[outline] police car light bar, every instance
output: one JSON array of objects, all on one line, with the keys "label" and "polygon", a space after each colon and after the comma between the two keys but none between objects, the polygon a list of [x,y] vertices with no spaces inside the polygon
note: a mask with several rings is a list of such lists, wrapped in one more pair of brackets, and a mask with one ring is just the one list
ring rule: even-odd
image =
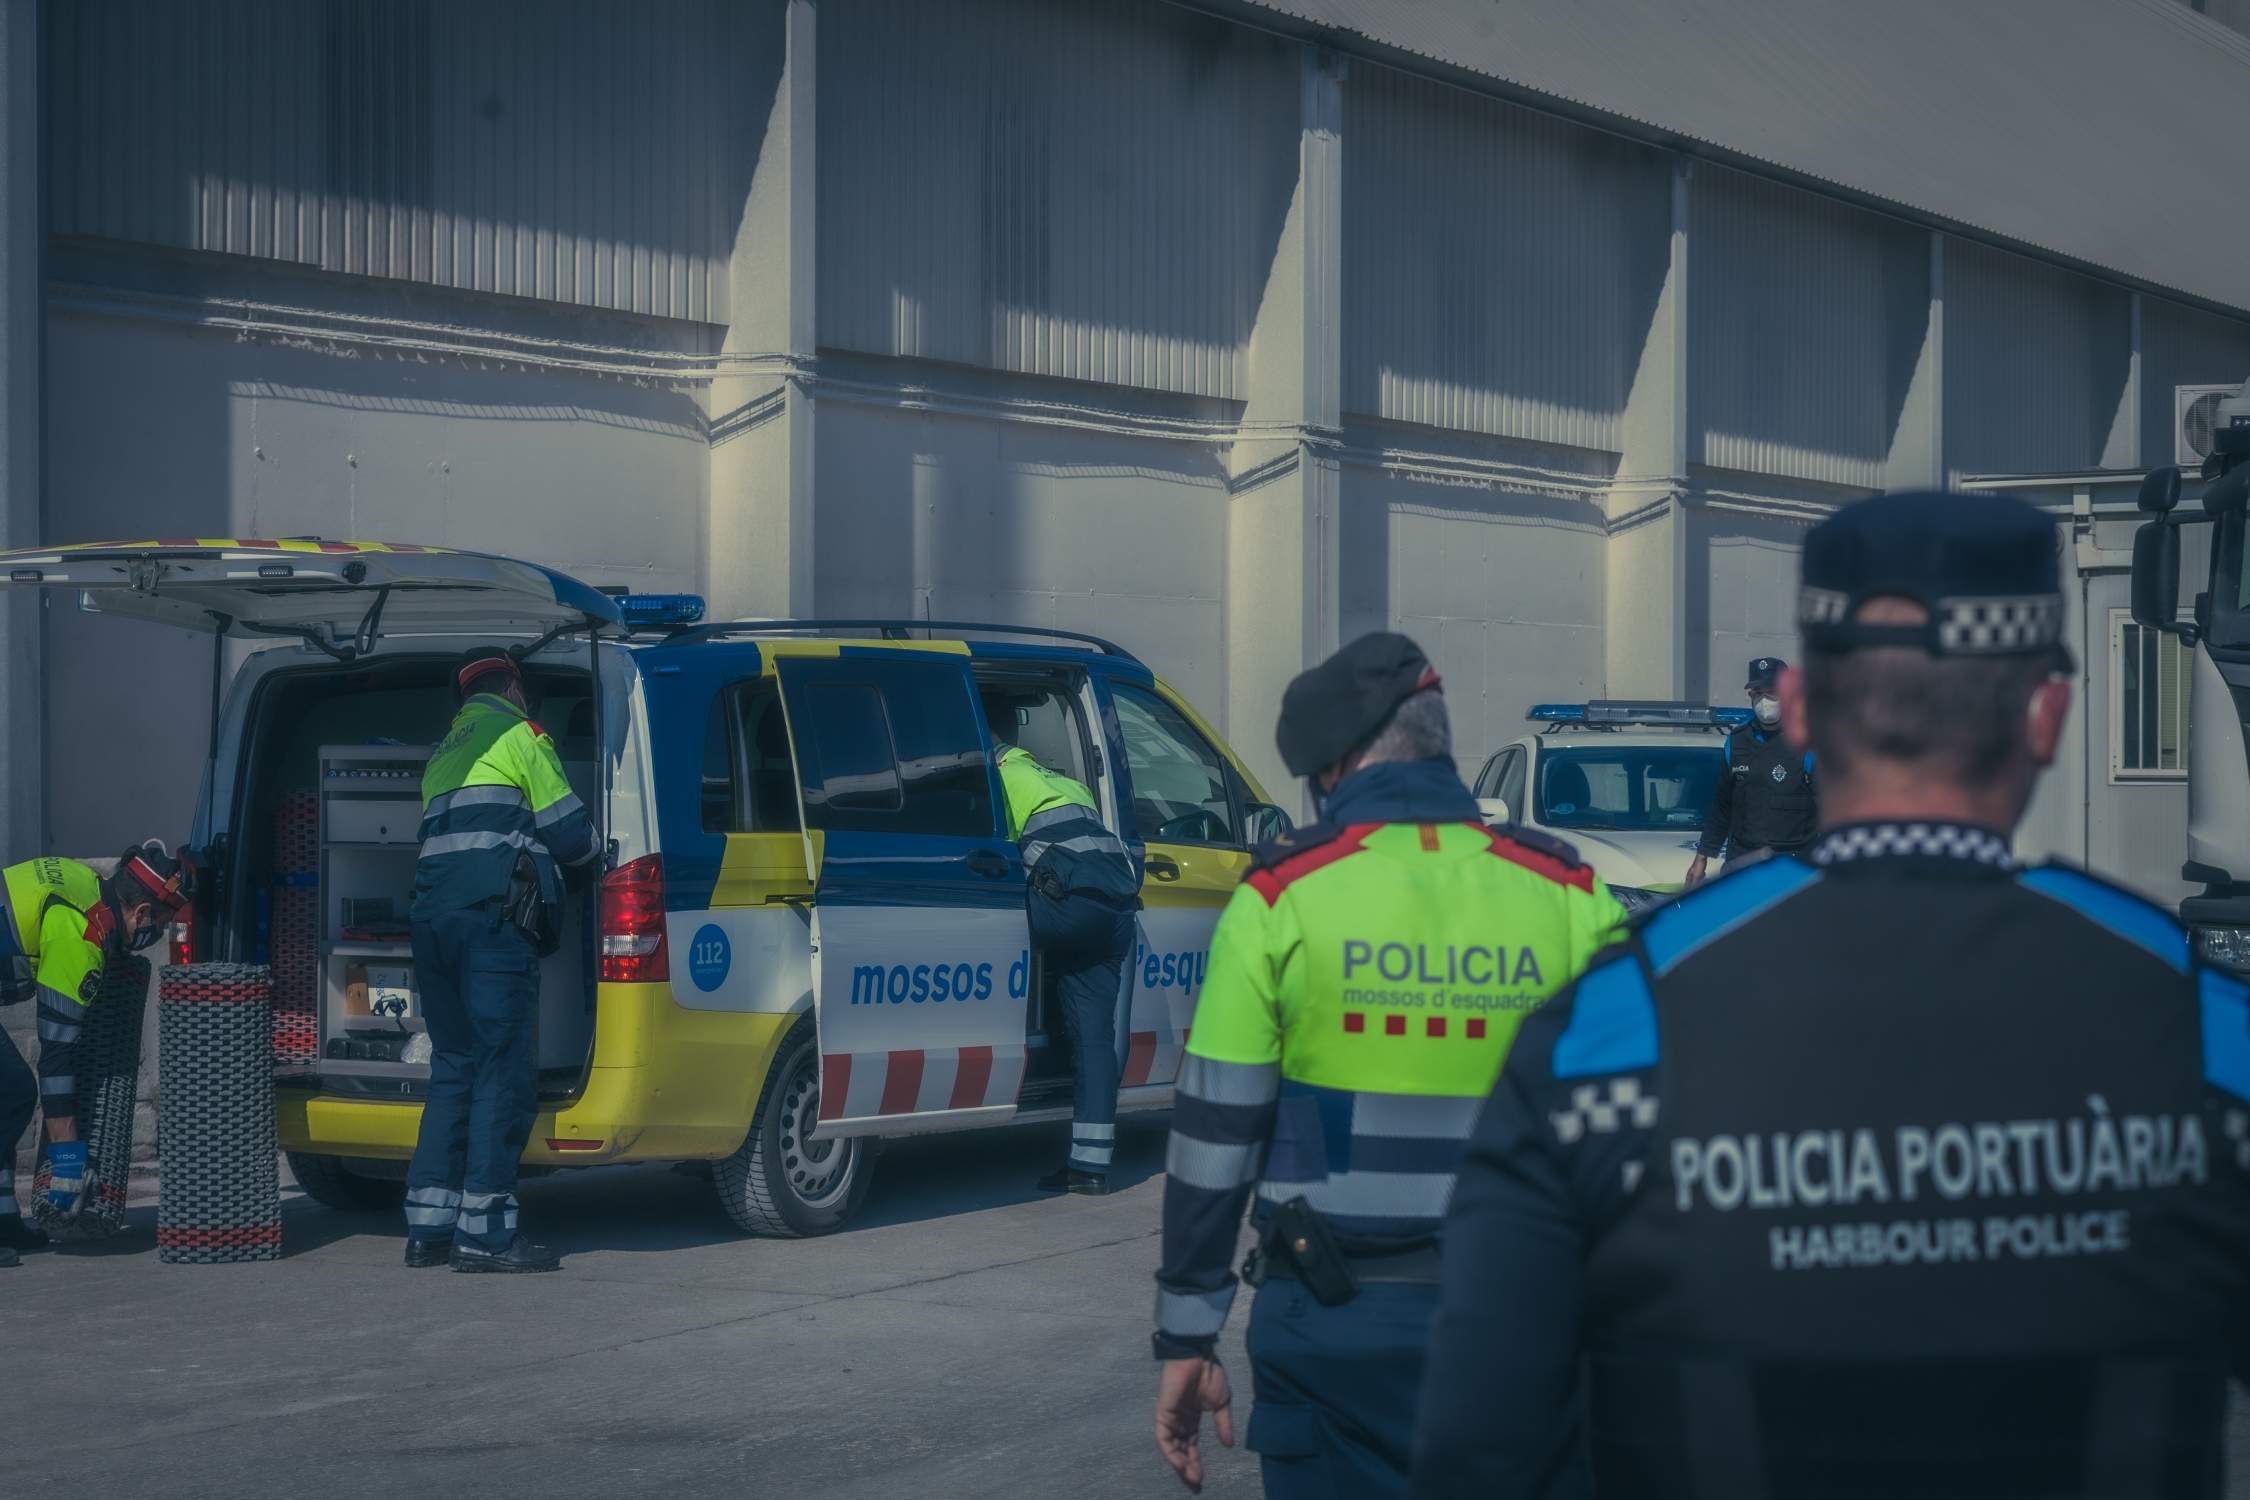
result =
[{"label": "police car light bar", "polygon": [[1748,725],[1753,719],[1749,709],[1669,701],[1597,700],[1579,704],[1561,703],[1536,704],[1527,714],[1527,720],[1552,724],[1582,724],[1590,726],[1709,727],[1736,728]]},{"label": "police car light bar", "polygon": [[705,600],[699,595],[680,593],[676,594],[629,594],[618,597],[617,602],[622,617],[628,628],[678,627],[699,623],[705,615]]}]

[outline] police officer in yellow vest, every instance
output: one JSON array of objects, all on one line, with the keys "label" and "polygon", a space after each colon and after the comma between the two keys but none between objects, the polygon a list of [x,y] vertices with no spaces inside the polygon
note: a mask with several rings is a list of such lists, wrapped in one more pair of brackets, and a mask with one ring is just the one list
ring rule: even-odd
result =
[{"label": "police officer in yellow vest", "polygon": [[78,861],[49,856],[24,862],[4,870],[6,924],[0,931],[0,1006],[36,999],[40,1047],[37,1079],[5,1035],[0,1032],[0,1267],[16,1265],[19,1251],[46,1247],[48,1237],[24,1223],[14,1191],[13,1166],[18,1141],[39,1105],[46,1120],[50,1207],[67,1214],[78,1208],[88,1187],[88,1144],[76,1133],[77,1051],[87,1008],[96,1000],[108,958],[152,945],[193,896],[193,868],[154,841],[128,850],[106,880]]},{"label": "police officer in yellow vest", "polygon": [[1036,1184],[1042,1191],[1104,1195],[1114,1150],[1116,1107],[1121,1074],[1116,1027],[1139,901],[1138,873],[1124,844],[1100,821],[1096,800],[1086,785],[1044,766],[1026,750],[1002,737],[1014,728],[1013,710],[997,694],[987,698],[1011,837],[1018,841],[1026,877],[1030,937],[1052,975],[1073,1057],[1073,1137],[1066,1162]]},{"label": "police officer in yellow vest", "polygon": [[406,1265],[415,1269],[449,1264],[457,1272],[543,1272],[560,1267],[554,1252],[519,1236],[515,1183],[536,1110],[533,1044],[541,956],[551,949],[564,895],[559,866],[585,864],[597,852],[592,819],[566,781],[554,744],[529,714],[518,662],[500,647],[470,652],[455,673],[459,715],[425,767],[420,850],[410,913],[417,993],[432,1043],[431,1076],[416,1150],[408,1169]]},{"label": "police officer in yellow vest", "polygon": [[1622,908],[1568,845],[1522,830],[1487,830],[1451,759],[1451,730],[1438,676],[1411,639],[1382,633],[1361,638],[1288,686],[1276,738],[1289,771],[1313,780],[1323,820],[1264,849],[1220,918],[1178,1088],[1167,1165],[1154,1349],[1162,1364],[1156,1410],[1158,1448],[1192,1490],[1201,1486],[1200,1418],[1211,1411],[1220,1441],[1232,1446],[1231,1384],[1214,1351],[1237,1289],[1230,1263],[1246,1202],[1261,1243],[1243,1269],[1256,1291],[1247,1335],[1255,1399],[1248,1434],[1270,1497],[1403,1495],[1423,1353],[1437,1301],[1437,1236],[1463,1147],[1524,1015],[1582,970],[1621,928]]}]

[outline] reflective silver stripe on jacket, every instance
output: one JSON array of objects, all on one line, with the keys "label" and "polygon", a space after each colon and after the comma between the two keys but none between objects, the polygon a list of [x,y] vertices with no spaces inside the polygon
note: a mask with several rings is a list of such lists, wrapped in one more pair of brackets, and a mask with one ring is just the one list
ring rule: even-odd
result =
[{"label": "reflective silver stripe on jacket", "polygon": [[405,1217],[411,1227],[445,1227],[456,1223],[463,1195],[459,1191],[436,1187],[411,1188],[406,1196]]},{"label": "reflective silver stripe on jacket", "polygon": [[1196,1188],[1226,1192],[1258,1179],[1266,1150],[1263,1142],[1223,1145],[1187,1136],[1174,1129],[1169,1138],[1166,1169],[1169,1178]]},{"label": "reflective silver stripe on jacket", "polygon": [[1253,1106],[1266,1104],[1278,1097],[1281,1075],[1280,1063],[1248,1064],[1219,1061],[1190,1053],[1186,1057],[1177,1086],[1178,1094],[1191,1095],[1220,1105]]},{"label": "reflective silver stripe on jacket", "polygon": [[535,827],[545,829],[562,820],[582,811],[583,803],[574,793],[569,793],[546,809],[538,812],[534,818]]},{"label": "reflective silver stripe on jacket", "polygon": [[516,787],[496,784],[477,784],[458,788],[431,798],[422,810],[425,821],[457,807],[478,806],[529,806],[524,793]]},{"label": "reflective silver stripe on jacket", "polygon": [[1350,1132],[1356,1137],[1447,1139],[1467,1140],[1472,1134],[1484,1103],[1483,1096],[1423,1096],[1363,1091],[1355,1096]]},{"label": "reflective silver stripe on jacket", "polygon": [[1237,1288],[1231,1283],[1221,1290],[1207,1293],[1182,1293],[1159,1288],[1156,1299],[1156,1323],[1161,1332],[1181,1338],[1198,1339],[1216,1336],[1223,1328]]},{"label": "reflective silver stripe on jacket", "polygon": [[47,1095],[71,1095],[76,1093],[76,1081],[74,1075],[57,1075],[41,1079],[41,1093]]},{"label": "reflective silver stripe on jacket", "polygon": [[[1123,859],[1130,860],[1129,852],[1123,842],[1103,828],[1097,833],[1082,834],[1058,841],[1032,838],[1027,825],[1027,833],[1019,843],[1025,870],[1035,869],[1049,851],[1058,848],[1069,852],[1084,854],[1113,853]],[[1087,809],[1074,809],[1083,816],[1073,821],[1085,821],[1091,819]]]},{"label": "reflective silver stripe on jacket", "polygon": [[458,853],[500,848],[535,849],[542,847],[539,840],[532,834],[515,830],[505,831],[478,831],[438,834],[425,839],[421,844],[419,858],[425,859]]},{"label": "reflective silver stripe on jacket", "polygon": [[1405,1173],[1376,1171],[1346,1172],[1313,1182],[1279,1182],[1269,1178],[1259,1184],[1258,1197],[1278,1205],[1301,1195],[1323,1215],[1436,1221],[1443,1218],[1456,1180],[1452,1173]]}]

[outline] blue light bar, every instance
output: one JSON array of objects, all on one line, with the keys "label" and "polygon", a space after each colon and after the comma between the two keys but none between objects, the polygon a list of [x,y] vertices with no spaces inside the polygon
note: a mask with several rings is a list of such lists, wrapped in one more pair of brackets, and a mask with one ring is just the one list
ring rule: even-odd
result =
[{"label": "blue light bar", "polygon": [[1630,727],[1721,728],[1730,729],[1748,726],[1752,721],[1751,711],[1744,707],[1717,707],[1685,702],[1627,700],[1623,701],[1597,700],[1586,703],[1546,703],[1534,705],[1525,716],[1532,722],[1617,728]]},{"label": "blue light bar", "polygon": [[1528,720],[1536,722],[1584,722],[1587,708],[1584,704],[1550,703],[1534,705],[1526,716]]},{"label": "blue light bar", "polygon": [[629,594],[616,599],[623,621],[632,628],[683,626],[698,623],[705,617],[705,600],[695,594]]},{"label": "blue light bar", "polygon": [[1712,710],[1712,717],[1716,724],[1730,729],[1750,727],[1755,716],[1750,709],[1742,707],[1717,707]]}]

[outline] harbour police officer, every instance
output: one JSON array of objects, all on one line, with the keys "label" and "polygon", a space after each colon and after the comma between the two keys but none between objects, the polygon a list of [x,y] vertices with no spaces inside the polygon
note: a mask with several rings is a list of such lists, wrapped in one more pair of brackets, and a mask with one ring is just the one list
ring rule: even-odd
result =
[{"label": "harbour police officer", "polygon": [[1200,1418],[1211,1411],[1220,1441],[1232,1445],[1231,1384],[1213,1349],[1237,1291],[1231,1263],[1246,1202],[1262,1243],[1244,1273],[1257,1289],[1247,1334],[1255,1400],[1248,1433],[1271,1497],[1402,1494],[1421,1364],[1436,1303],[1436,1234],[1463,1144],[1522,1018],[1610,942],[1624,913],[1570,846],[1526,831],[1486,829],[1453,764],[1448,716],[1437,672],[1404,635],[1361,637],[1288,686],[1276,738],[1289,771],[1313,780],[1323,820],[1262,850],[1218,924],[1176,1097],[1167,1166],[1155,1353],[1162,1362],[1156,1416],[1159,1449],[1192,1490],[1201,1484]]},{"label": "harbour police officer", "polygon": [[1747,857],[1801,851],[1812,839],[1817,823],[1814,755],[1790,743],[1781,730],[1777,681],[1788,664],[1779,657],[1763,656],[1749,662],[1745,686],[1754,722],[1729,732],[1722,747],[1722,768],[1686,880],[1691,887],[1705,879],[1708,859],[1725,854],[1729,864]]},{"label": "harbour police officer", "polygon": [[518,1235],[517,1169],[536,1114],[534,1040],[541,956],[550,945],[564,895],[559,866],[589,863],[597,851],[591,818],[567,782],[552,740],[529,716],[524,680],[516,659],[498,647],[468,652],[454,675],[458,715],[425,767],[420,848],[410,913],[417,994],[432,1043],[431,1077],[408,1179],[406,1265],[474,1272],[542,1272],[560,1267],[555,1253]]},{"label": "harbour police officer", "polygon": [[[1116,1110],[1121,1077],[1116,1031],[1139,900],[1139,877],[1127,848],[1100,820],[1095,799],[1085,784],[1043,765],[1028,750],[1002,736],[996,746],[1011,838],[1017,839],[1025,871],[1030,936],[1053,978],[1072,1054],[1073,1112],[1071,1145],[1065,1163],[1037,1182],[1041,1191],[1105,1195],[1114,1148]],[[987,715],[997,735],[1013,724],[1004,697],[987,695]]]},{"label": "harbour police officer", "polygon": [[1862,501],[1814,528],[1802,552],[1805,666],[1778,681],[1785,731],[1821,755],[1824,829],[1807,855],[1767,860],[1660,907],[1621,949],[1527,1021],[1470,1145],[1447,1224],[1444,1303],[1423,1396],[1413,1493],[1424,1498],[1575,1494],[1583,1451],[1603,1500],[1664,1496],[2218,1496],[2229,1376],[2250,1364],[2250,987],[2199,962],[2168,912],[2068,865],[2017,866],[2010,841],[2040,774],[2062,747],[2071,690],[2053,523],[2007,497],[1918,494]]}]

